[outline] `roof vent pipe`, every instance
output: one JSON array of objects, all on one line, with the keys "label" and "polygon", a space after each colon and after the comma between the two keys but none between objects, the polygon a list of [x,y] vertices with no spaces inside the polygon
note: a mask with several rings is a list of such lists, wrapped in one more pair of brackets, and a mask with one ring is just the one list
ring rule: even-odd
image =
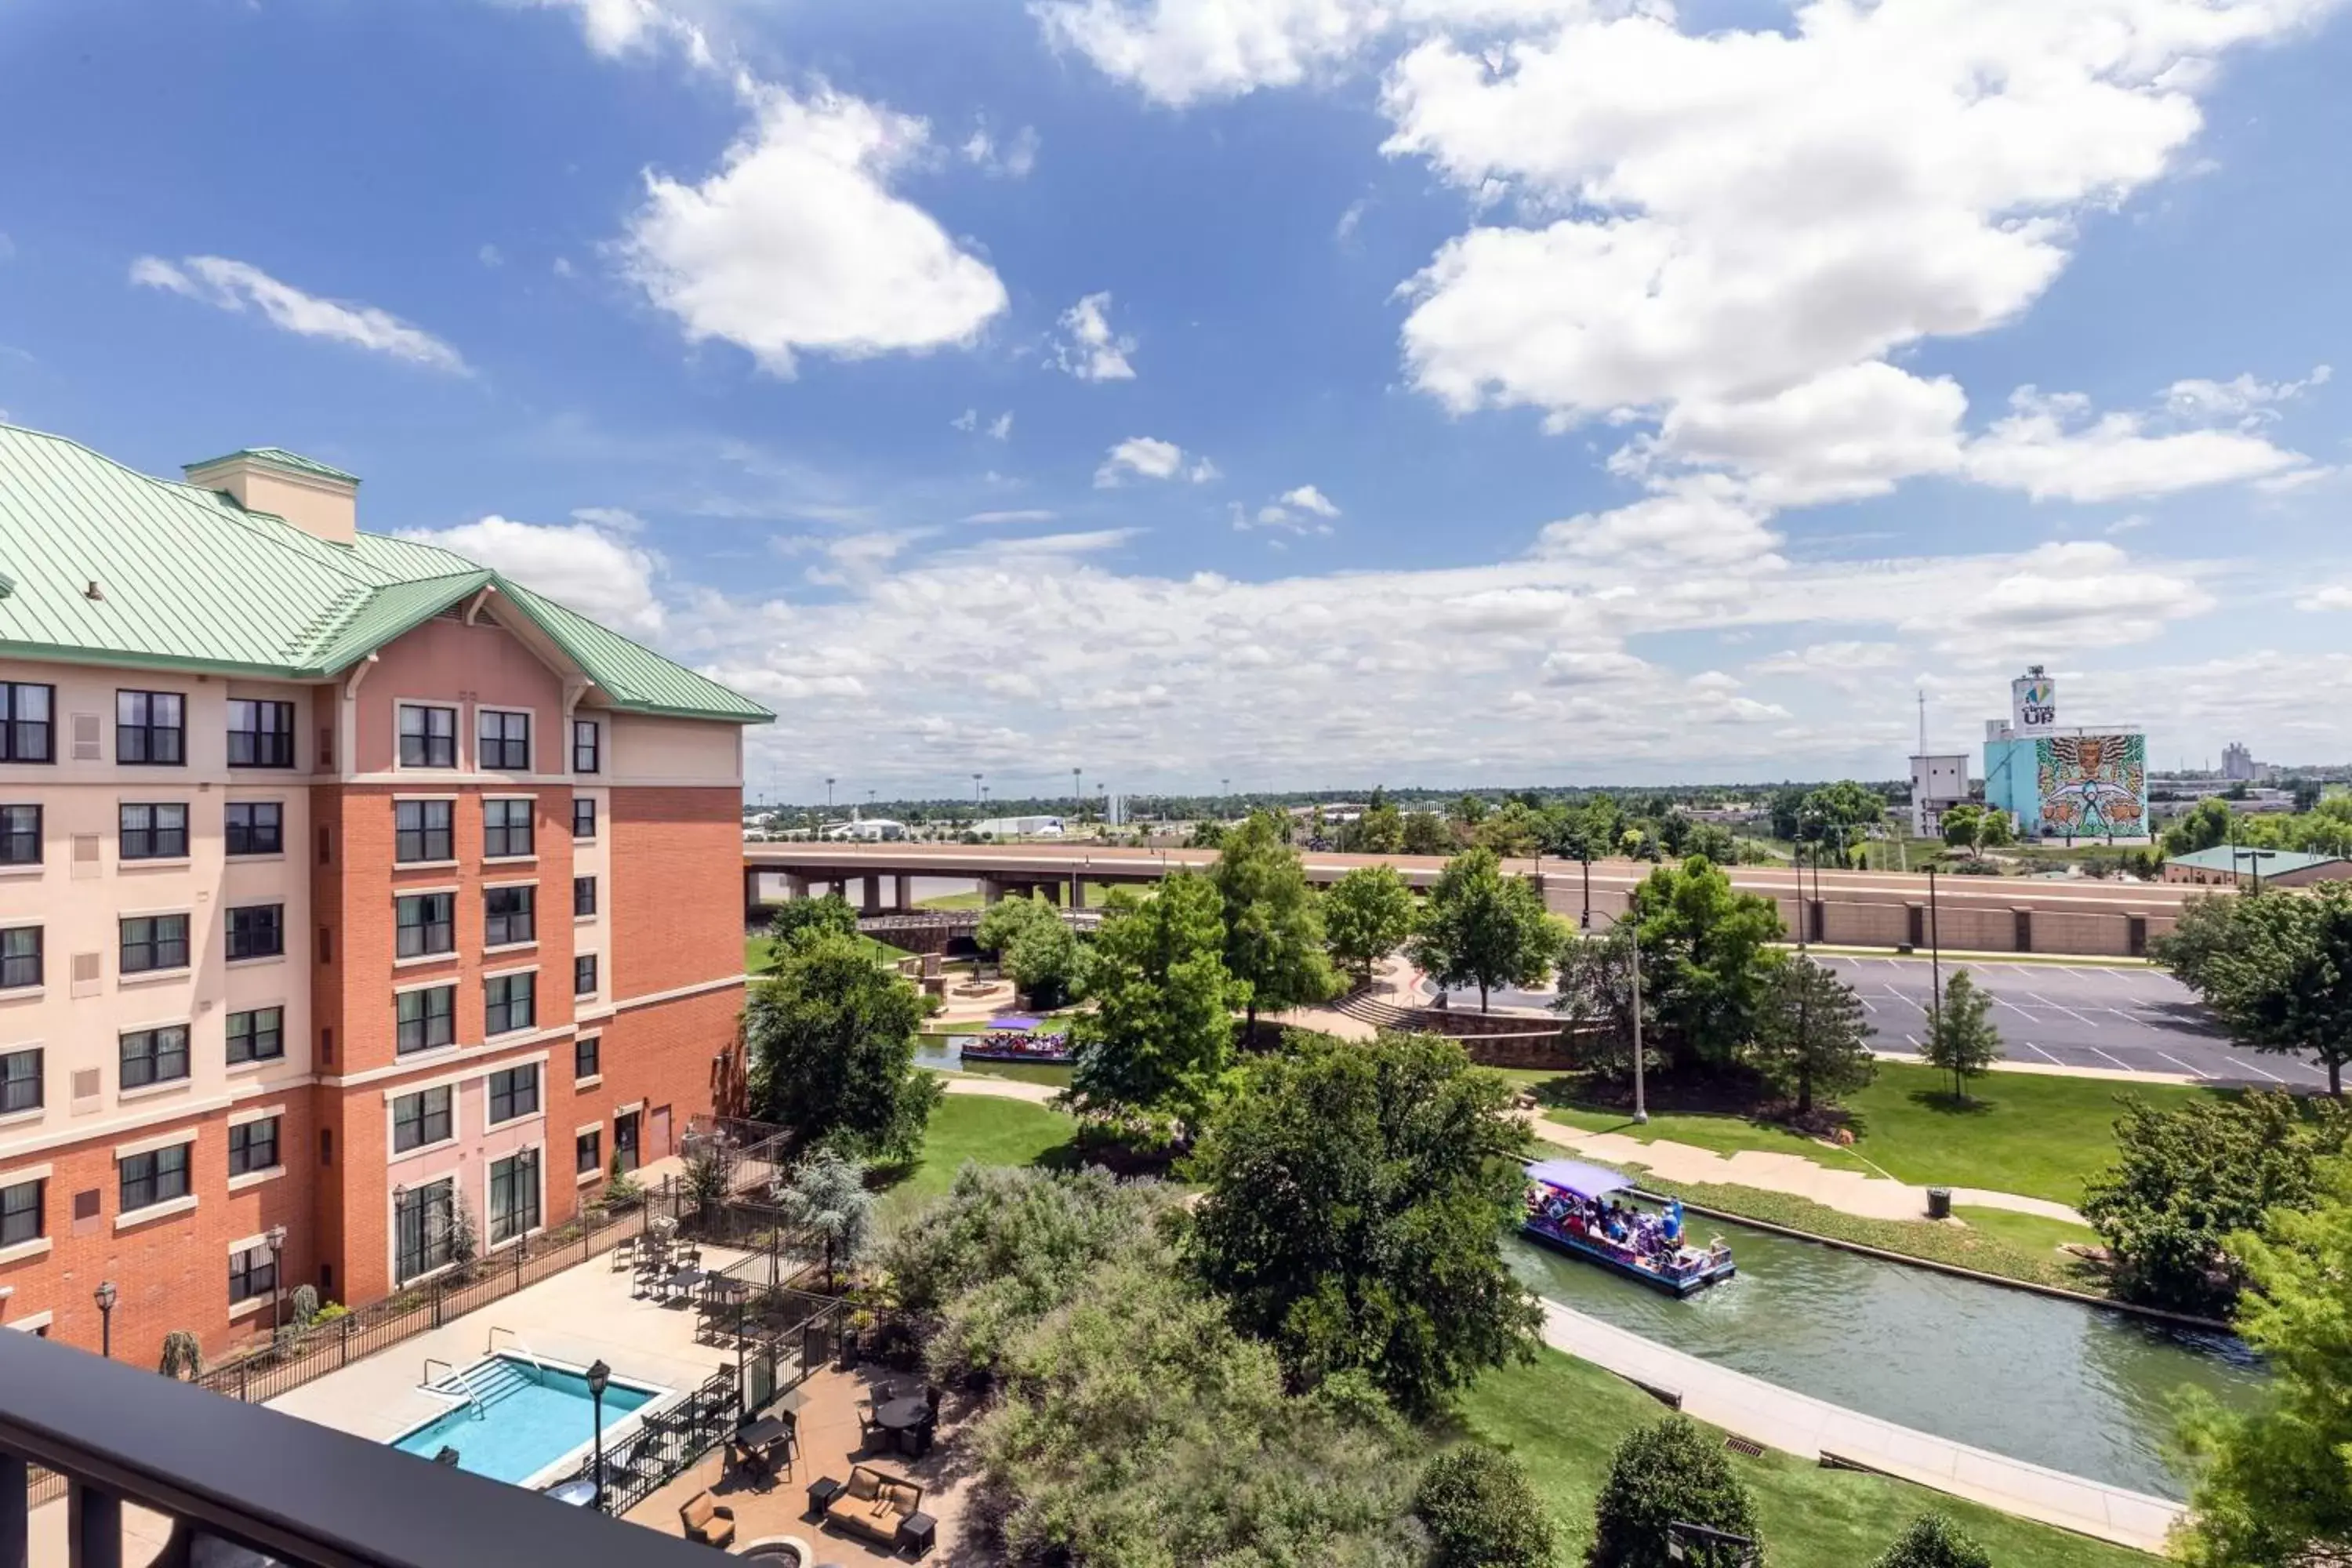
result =
[{"label": "roof vent pipe", "polygon": [[94,602],[101,601],[105,598],[100,584],[97,580],[89,580],[84,591],[85,598]]}]

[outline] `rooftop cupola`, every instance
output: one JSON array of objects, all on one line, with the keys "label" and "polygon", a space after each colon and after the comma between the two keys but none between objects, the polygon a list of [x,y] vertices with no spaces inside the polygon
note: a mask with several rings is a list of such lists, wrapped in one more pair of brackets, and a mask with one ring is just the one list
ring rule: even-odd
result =
[{"label": "rooftop cupola", "polygon": [[310,535],[335,544],[352,544],[356,535],[356,490],[360,480],[352,474],[282,448],[246,448],[184,468],[189,484],[226,492],[247,510],[274,514]]}]

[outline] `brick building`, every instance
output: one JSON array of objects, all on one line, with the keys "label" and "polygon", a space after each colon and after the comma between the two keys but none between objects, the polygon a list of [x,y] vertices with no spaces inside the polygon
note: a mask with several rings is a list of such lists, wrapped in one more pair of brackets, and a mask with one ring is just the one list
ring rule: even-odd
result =
[{"label": "brick building", "polygon": [[663,1156],[730,1070],[742,990],[738,900],[742,726],[772,718],[756,705],[499,575],[438,548],[357,531],[356,479],[276,448],[194,465],[184,484],[142,476],[65,439],[0,426],[0,1325],[99,1347],[98,1285],[114,1284],[113,1352],[152,1362],[166,1331],[193,1331],[211,1353],[268,1324],[274,1299],[307,1282],[325,1300],[364,1303],[436,1270],[461,1206],[488,1253],[569,1215],[616,1152],[631,1167]]}]

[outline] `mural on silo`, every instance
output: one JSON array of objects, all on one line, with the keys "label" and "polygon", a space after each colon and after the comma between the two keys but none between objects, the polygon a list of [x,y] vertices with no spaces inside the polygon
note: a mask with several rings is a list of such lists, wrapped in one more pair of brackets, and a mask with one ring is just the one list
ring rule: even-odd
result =
[{"label": "mural on silo", "polygon": [[2146,740],[2143,733],[2053,735],[2035,740],[2042,832],[2047,835],[2140,837],[2147,829]]}]

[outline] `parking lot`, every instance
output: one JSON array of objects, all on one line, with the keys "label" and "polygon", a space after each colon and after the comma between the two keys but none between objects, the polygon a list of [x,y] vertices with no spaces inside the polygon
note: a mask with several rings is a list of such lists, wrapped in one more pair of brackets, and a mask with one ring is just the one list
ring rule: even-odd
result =
[{"label": "parking lot", "polygon": [[[2160,1072],[2256,1087],[2326,1088],[2326,1072],[2305,1058],[2239,1048],[2221,1035],[2191,994],[2172,976],[2151,969],[1992,962],[1961,964],[1943,964],[1945,981],[1962,966],[1995,1001],[1991,1016],[2010,1058],[2049,1065]],[[1856,988],[1883,1049],[1917,1045],[1931,993],[1931,964],[1925,959],[1816,955]]]}]

